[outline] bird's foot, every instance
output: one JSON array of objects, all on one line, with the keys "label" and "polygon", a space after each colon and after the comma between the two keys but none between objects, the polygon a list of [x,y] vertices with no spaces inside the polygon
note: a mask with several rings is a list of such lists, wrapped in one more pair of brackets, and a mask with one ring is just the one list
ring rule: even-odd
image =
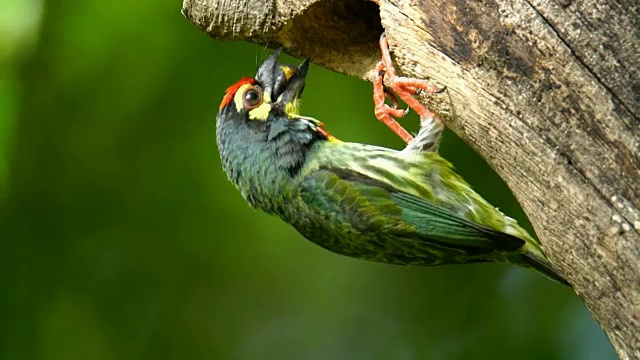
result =
[{"label": "bird's foot", "polygon": [[[408,110],[397,109],[398,102],[392,94],[384,88],[384,80],[386,79],[388,87],[396,94],[412,109],[420,116],[421,124],[421,128],[427,126],[432,126],[434,122],[438,123],[439,127],[441,122],[437,115],[419,102],[413,95],[418,93],[424,91],[430,94],[435,94],[444,91],[444,88],[440,88],[431,84],[424,80],[397,76],[393,66],[385,34],[383,32],[379,42],[382,54],[382,60],[376,65],[376,78],[374,81],[374,100],[376,117],[391,129],[395,133],[408,144],[414,137],[393,118],[400,118],[407,114]],[[389,106],[385,101],[388,97],[391,101],[393,106]]]}]

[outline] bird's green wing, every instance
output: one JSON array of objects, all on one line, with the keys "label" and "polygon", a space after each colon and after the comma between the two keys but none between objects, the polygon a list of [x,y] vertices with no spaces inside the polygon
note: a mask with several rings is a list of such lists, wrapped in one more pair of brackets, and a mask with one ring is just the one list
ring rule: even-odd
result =
[{"label": "bird's green wing", "polygon": [[467,220],[450,211],[412,195],[401,192],[393,192],[389,194],[396,204],[402,208],[403,219],[417,228],[420,233],[439,242],[443,245],[462,248],[481,248],[499,250],[514,250],[524,245],[525,241],[512,235],[497,231],[480,224]]},{"label": "bird's green wing", "polygon": [[389,185],[354,171],[334,168],[322,168],[304,177],[301,186],[303,200],[311,207],[332,213],[329,217],[341,222],[353,224],[359,228],[366,228],[370,231],[380,234],[391,234],[396,231],[400,237],[406,237],[409,233],[420,241],[472,254],[484,253],[499,250],[514,250],[525,244],[524,240],[492,229],[463,218],[448,210],[415,196],[396,189]]}]

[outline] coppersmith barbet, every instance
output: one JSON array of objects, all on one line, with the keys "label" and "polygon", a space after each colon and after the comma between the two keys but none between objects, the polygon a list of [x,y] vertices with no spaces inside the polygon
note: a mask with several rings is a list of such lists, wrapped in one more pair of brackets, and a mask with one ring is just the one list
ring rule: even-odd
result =
[{"label": "coppersmith barbet", "polygon": [[[279,63],[278,50],[259,67],[255,78],[244,78],[227,89],[217,115],[217,141],[224,171],[250,205],[281,218],[306,238],[331,251],[351,257],[393,264],[434,265],[497,261],[504,261],[532,268],[563,284],[568,284],[554,269],[543,252],[540,244],[512,219],[506,216],[473,191],[470,187],[436,151],[443,126],[439,119],[411,96],[418,88],[433,92],[434,88],[423,81],[396,77],[384,38],[380,39],[384,58],[378,66],[379,78],[374,85],[377,116],[408,142],[407,148],[401,151],[370,145],[341,141],[330,135],[319,120],[300,115],[298,101],[304,88],[309,63],[307,59],[298,67]],[[396,123],[391,116],[402,116],[401,111],[384,104],[383,76],[391,83],[396,93],[421,115],[421,130],[414,139]]]}]

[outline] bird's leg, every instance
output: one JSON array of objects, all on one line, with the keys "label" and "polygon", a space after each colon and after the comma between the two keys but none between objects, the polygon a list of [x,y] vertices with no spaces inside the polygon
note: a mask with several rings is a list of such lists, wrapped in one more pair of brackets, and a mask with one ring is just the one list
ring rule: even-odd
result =
[{"label": "bird's leg", "polygon": [[[425,91],[430,94],[441,93],[444,89],[433,85],[424,80],[397,76],[393,66],[386,37],[383,32],[379,42],[383,59],[377,64],[376,68],[377,76],[374,82],[374,99],[376,112],[376,116],[407,143],[411,142],[414,138],[403,128],[402,128],[392,116],[399,118],[407,114],[385,104],[383,78],[386,79],[389,88],[394,92],[411,108],[420,116],[421,128],[429,128],[431,132],[438,129],[442,130],[443,126],[438,116],[412,96],[420,91]],[[439,133],[434,135],[439,138]]]},{"label": "bird's leg", "polygon": [[384,75],[384,65],[381,60],[376,67],[376,77],[373,83],[374,86],[373,95],[375,107],[375,113],[376,117],[391,129],[395,133],[406,142],[409,143],[413,138],[406,129],[403,128],[394,118],[394,116],[398,118],[403,117],[406,113],[406,111],[397,108],[397,101],[394,96],[392,99],[393,107],[387,105],[385,101],[389,94],[384,88],[383,81]]}]

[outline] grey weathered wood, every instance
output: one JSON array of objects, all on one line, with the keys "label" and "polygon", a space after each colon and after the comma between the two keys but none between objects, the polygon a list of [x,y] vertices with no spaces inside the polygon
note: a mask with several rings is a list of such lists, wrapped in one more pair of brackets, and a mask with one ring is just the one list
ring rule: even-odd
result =
[{"label": "grey weathered wood", "polygon": [[633,0],[622,5],[614,0],[553,1],[533,0],[499,0],[476,2],[449,0],[435,1],[383,0],[376,4],[371,2],[327,0],[184,0],[183,12],[193,23],[213,37],[243,40],[283,47],[294,55],[311,58],[313,62],[346,74],[371,80],[373,67],[379,58],[377,39],[384,28],[399,68],[407,76],[427,78],[448,88],[445,94],[423,99],[440,114],[447,124],[477,150],[506,181],[524,207],[551,259],[583,299],[595,318],[602,326],[622,359],[640,359],[640,23],[639,4]]}]

